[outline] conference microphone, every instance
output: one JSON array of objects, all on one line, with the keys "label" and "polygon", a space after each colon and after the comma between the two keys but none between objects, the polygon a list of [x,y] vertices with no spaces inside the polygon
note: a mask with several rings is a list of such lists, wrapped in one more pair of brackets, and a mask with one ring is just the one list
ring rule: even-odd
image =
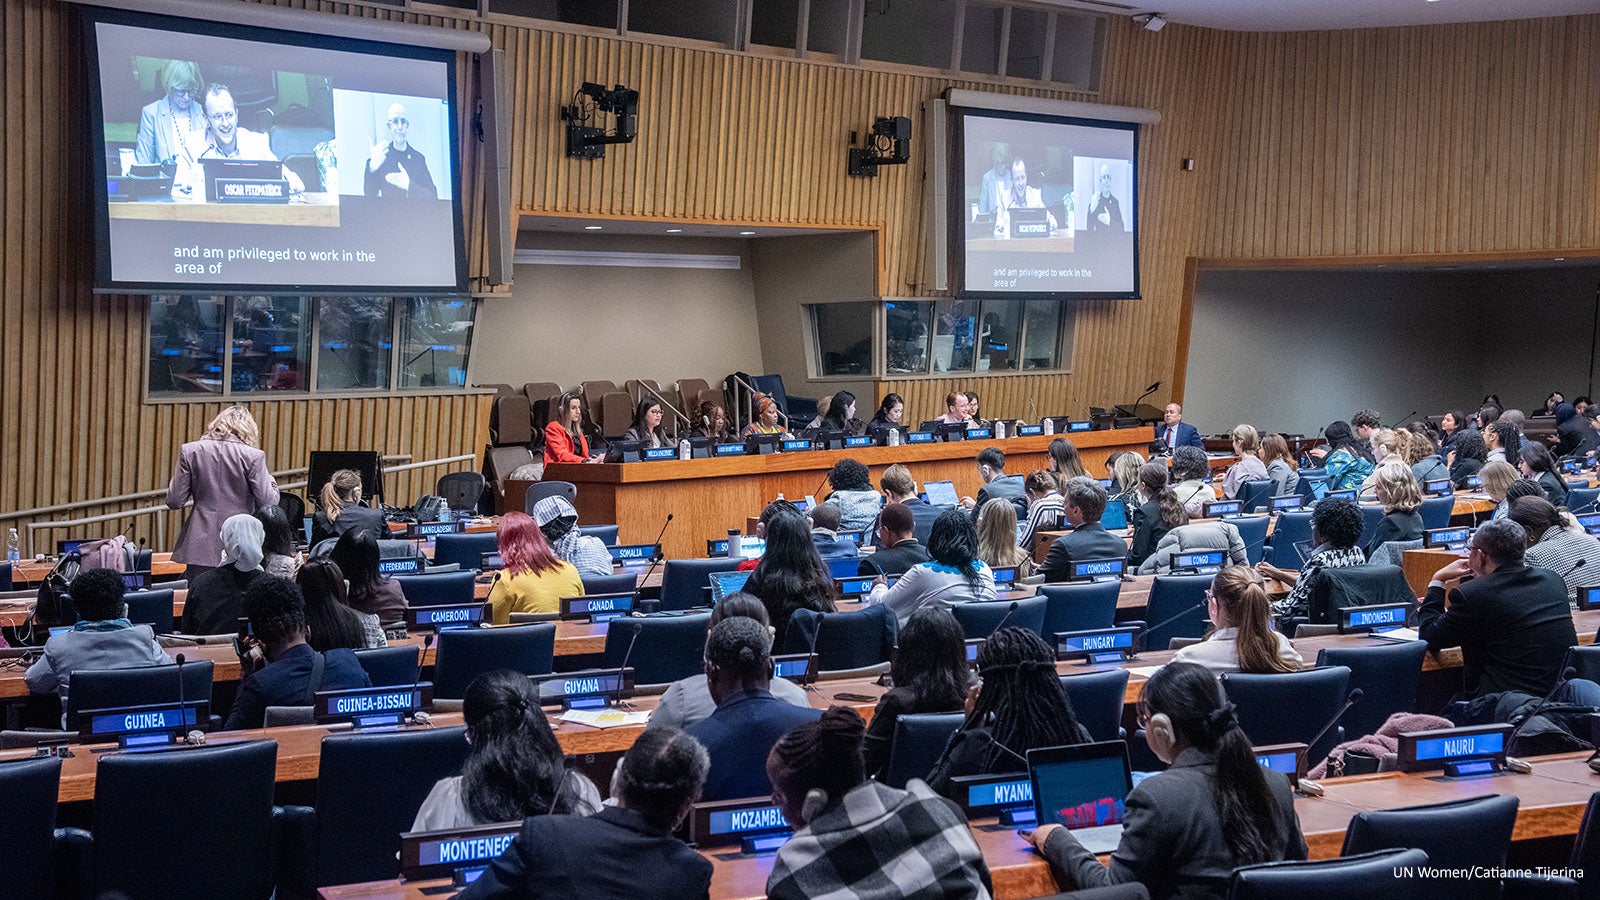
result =
[{"label": "conference microphone", "polygon": [[1564,581],[1569,576],[1586,564],[1586,559],[1579,559],[1567,570],[1560,576]]},{"label": "conference microphone", "polygon": [[[1577,672],[1575,667],[1567,666],[1554,686],[1539,702],[1527,716],[1523,718],[1506,738],[1505,747],[1506,753],[1510,753],[1514,740],[1524,727],[1531,722],[1565,685],[1576,678]],[[1507,767],[1525,774],[1531,772],[1531,767],[1519,760],[1520,765],[1512,767],[1512,759],[1508,757],[1507,762]],[[1570,660],[1570,649],[1566,657]]]},{"label": "conference microphone", "polygon": [[1018,610],[1020,605],[1018,601],[1012,600],[1009,605],[1009,609],[999,622],[991,632],[991,636],[1001,630]]},{"label": "conference microphone", "polygon": [[[410,696],[414,698],[420,681],[426,652],[430,649],[435,639],[435,632],[424,633],[422,648],[418,655],[418,670],[412,686]],[[422,725],[431,725],[431,717],[428,712],[419,709],[414,711],[411,718],[413,724]]]},{"label": "conference microphone", "polygon": [[1149,633],[1174,622],[1198,610],[1202,609],[1207,605],[1207,601],[1201,601],[1159,622],[1152,626],[1148,626],[1139,634],[1136,649],[1130,654],[1130,658],[1137,658],[1137,653],[1145,649],[1144,642]]},{"label": "conference microphone", "polygon": [[1355,688],[1348,693],[1346,702],[1340,709],[1307,744],[1308,748],[1314,748],[1318,742],[1331,730],[1348,710],[1365,695],[1361,688]]},{"label": "conference microphone", "polygon": [[204,734],[200,727],[197,708],[193,730],[189,728],[188,708],[186,702],[182,670],[186,662],[186,656],[180,653],[175,655],[174,660],[177,668],[178,684],[178,702],[180,721],[185,732],[185,742],[193,744],[201,744],[204,740]]},{"label": "conference microphone", "polygon": [[617,668],[617,683],[613,695],[613,705],[620,705],[623,701],[623,686],[625,678],[624,674],[639,636],[643,629],[642,623],[634,626],[633,633],[620,665]]},{"label": "conference microphone", "polygon": [[1302,467],[1307,468],[1316,468],[1311,463],[1310,449],[1318,442],[1322,440],[1326,425],[1318,428],[1317,434],[1310,444],[1313,446],[1308,446],[1302,451],[1300,462]]},{"label": "conference microphone", "polygon": [[825,474],[822,480],[810,495],[814,497],[820,494],[822,489],[828,482],[829,478],[831,475],[831,469],[828,474]]},{"label": "conference microphone", "polygon": [[818,611],[816,618],[816,626],[811,639],[807,657],[807,673],[804,677],[804,686],[807,691],[817,691],[813,684],[814,678],[814,673],[812,669],[813,662],[816,658],[816,648],[826,613]]},{"label": "conference microphone", "polygon": [[662,527],[654,544],[656,550],[649,567],[646,571],[643,578],[639,580],[637,587],[641,590],[655,569],[664,559],[664,553],[661,547],[661,542],[667,529],[674,517],[674,513],[668,513]]},{"label": "conference microphone", "polygon": [[1411,417],[1416,415],[1419,410],[1414,410],[1401,417],[1392,428],[1398,428],[1402,427],[1411,420]]}]

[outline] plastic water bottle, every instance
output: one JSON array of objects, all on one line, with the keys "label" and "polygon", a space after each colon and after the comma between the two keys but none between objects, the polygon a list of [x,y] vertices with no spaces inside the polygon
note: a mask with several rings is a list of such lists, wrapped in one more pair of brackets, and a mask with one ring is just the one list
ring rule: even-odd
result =
[{"label": "plastic water bottle", "polygon": [[1044,435],[1054,435],[1054,426],[1053,419],[1049,417],[1045,417],[1042,421]]},{"label": "plastic water bottle", "polygon": [[888,439],[887,446],[894,447],[900,446],[901,440],[900,430],[897,428],[891,428],[888,433]]},{"label": "plastic water bottle", "polygon": [[1007,435],[1006,422],[999,420],[994,420],[993,424],[995,440],[1005,439]]},{"label": "plastic water bottle", "polygon": [[454,521],[454,514],[451,508],[446,504],[441,504],[438,517],[440,522],[449,523]]},{"label": "plastic water bottle", "polygon": [[7,542],[7,561],[14,565],[20,561],[20,539],[17,529],[13,527],[9,531]]},{"label": "plastic water bottle", "polygon": [[691,450],[689,441],[686,439],[679,439],[677,450],[677,458],[680,460],[689,460],[691,457]]}]

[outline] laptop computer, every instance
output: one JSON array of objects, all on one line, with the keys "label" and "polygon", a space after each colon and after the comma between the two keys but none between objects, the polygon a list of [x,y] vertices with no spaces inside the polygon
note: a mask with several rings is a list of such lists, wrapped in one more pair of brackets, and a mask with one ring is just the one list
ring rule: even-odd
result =
[{"label": "laptop computer", "polygon": [[1114,499],[1108,500],[1101,518],[1101,524],[1103,528],[1109,531],[1124,529],[1128,527],[1128,519],[1125,501]]},{"label": "laptop computer", "polygon": [[928,498],[928,504],[936,506],[954,506],[960,502],[952,481],[927,481],[923,486]]},{"label": "laptop computer", "polygon": [[719,604],[726,596],[736,593],[741,590],[751,575],[752,571],[740,572],[717,572],[709,574],[712,603]]},{"label": "laptop computer", "polygon": [[1117,848],[1122,834],[1126,799],[1133,786],[1125,742],[1120,741],[1103,742],[1034,749],[1027,753],[1029,776],[1032,786],[1037,825],[1058,824],[1070,830],[1079,843],[1093,854],[1109,853]]}]

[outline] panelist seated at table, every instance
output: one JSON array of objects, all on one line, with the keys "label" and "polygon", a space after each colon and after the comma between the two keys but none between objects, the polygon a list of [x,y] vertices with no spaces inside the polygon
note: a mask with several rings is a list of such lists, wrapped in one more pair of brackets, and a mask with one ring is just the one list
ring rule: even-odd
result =
[{"label": "panelist seated at table", "polygon": [[[1434,652],[1447,647],[1460,647],[1463,655],[1463,697],[1469,699],[1513,690],[1538,697],[1548,693],[1560,678],[1568,648],[1578,643],[1567,599],[1567,589],[1558,572],[1525,564],[1526,531],[1511,518],[1484,523],[1468,541],[1468,557],[1451,561],[1434,574],[1417,618],[1417,632]],[[1474,577],[1451,588],[1445,586],[1470,574]],[[1572,693],[1577,678],[1565,690]]]},{"label": "panelist seated at table", "polygon": [[697,413],[697,422],[689,437],[703,439],[711,443],[731,442],[738,439],[729,424],[726,412],[721,404],[709,400],[700,403]]},{"label": "panelist seated at table", "polygon": [[948,394],[946,400],[947,412],[934,421],[940,424],[954,425],[961,424],[973,427],[970,414],[969,401],[965,392],[955,391]]},{"label": "panelist seated at table", "polygon": [[1085,477],[1070,479],[1064,493],[1064,517],[1074,530],[1053,541],[1042,567],[1046,582],[1061,582],[1071,580],[1073,563],[1089,560],[1124,559],[1128,547],[1123,539],[1105,530],[1100,521],[1108,499],[1108,492],[1099,482]]},{"label": "panelist seated at table", "polygon": [[570,391],[562,394],[557,402],[555,412],[551,420],[545,427],[544,461],[546,465],[557,463],[589,463],[600,462],[603,457],[599,455],[590,455],[588,441],[581,428],[583,413],[581,396]]},{"label": "panelist seated at table", "polygon": [[607,451],[605,461],[611,463],[623,462],[623,443],[639,443],[643,449],[656,449],[673,446],[662,425],[664,414],[660,402],[652,397],[646,397],[640,401],[630,427]]},{"label": "panelist seated at table", "polygon": [[888,606],[902,625],[916,610],[929,606],[947,607],[958,604],[994,600],[996,593],[992,569],[979,558],[976,528],[965,511],[954,508],[944,511],[934,524],[928,545],[929,561],[911,567],[891,586],[881,574],[862,601],[869,605],[883,604]]},{"label": "panelist seated at table", "polygon": [[29,691],[36,694],[56,693],[60,697],[62,708],[66,709],[72,674],[76,669],[97,670],[129,668],[163,664],[171,662],[156,641],[149,625],[132,625],[126,617],[125,586],[121,573],[106,569],[90,569],[79,573],[71,583],[72,600],[80,619],[69,631],[51,636],[46,642],[41,657],[27,669],[24,678]]},{"label": "panelist seated at table", "polygon": [[1123,813],[1124,831],[1106,866],[1062,825],[1042,825],[1027,838],[1048,861],[1061,887],[1071,890],[1134,882],[1143,884],[1152,898],[1223,898],[1235,867],[1263,862],[1304,859],[1308,856],[1287,777],[1261,767],[1214,673],[1201,666],[1175,661],[1155,672],[1143,688],[1138,713],[1150,750],[1170,768],[1144,780],[1127,795]]},{"label": "panelist seated at table", "polygon": [[779,424],[780,414],[776,400],[768,394],[758,392],[753,399],[754,420],[747,425],[743,432],[744,436],[775,434],[786,434],[785,429]]},{"label": "panelist seated at table", "polygon": [[774,746],[766,763],[773,799],[796,832],[777,852],[767,884],[769,900],[802,900],[816,897],[889,898],[988,898],[993,891],[990,873],[960,807],[914,778],[903,791],[869,780],[862,760],[863,720],[850,708],[832,707],[818,721],[797,726]]},{"label": "panelist seated at table", "polygon": [[596,786],[585,776],[569,767],[540,704],[538,689],[528,677],[508,669],[481,674],[466,687],[462,708],[470,750],[461,774],[439,779],[424,801],[411,827],[412,832],[456,829],[511,821],[552,814],[590,815],[600,810],[602,800]]},{"label": "panelist seated at table", "polygon": [[1208,615],[1215,629],[1202,642],[1181,648],[1173,657],[1174,661],[1203,665],[1217,675],[1228,673],[1266,674],[1298,671],[1304,661],[1287,636],[1272,627],[1270,601],[1261,576],[1245,565],[1233,565],[1225,568],[1215,576],[1207,596]]},{"label": "panelist seated at table", "polygon": [[561,598],[583,596],[585,592],[580,575],[572,564],[556,557],[533,519],[524,513],[513,511],[501,515],[497,528],[497,543],[505,568],[497,575],[488,597],[493,625],[508,624],[512,612],[537,613],[554,613],[559,611]]},{"label": "panelist seated at table", "polygon": [[1184,422],[1182,406],[1174,402],[1166,405],[1163,412],[1163,422],[1155,427],[1155,437],[1152,447],[1153,454],[1172,454],[1179,446],[1189,446],[1203,450],[1204,444],[1195,426]]},{"label": "panelist seated at table", "polygon": [[371,687],[370,679],[350,649],[336,649],[320,654],[309,646],[303,594],[297,585],[286,579],[262,575],[245,590],[244,609],[254,636],[242,640],[241,672],[246,673],[226,725],[227,730],[263,727],[267,706],[311,706],[316,692]]},{"label": "panelist seated at table", "polygon": [[532,897],[569,900],[635,900],[642,897],[707,900],[714,863],[673,836],[701,794],[712,763],[704,747],[682,731],[664,728],[644,731],[626,752],[613,776],[610,793],[618,802],[590,816],[546,815],[529,818],[506,849],[475,882],[456,895],[458,900],[503,900]]},{"label": "panelist seated at table", "polygon": [[884,506],[879,516],[875,542],[877,549],[869,556],[863,557],[858,569],[859,576],[888,575],[902,575],[911,568],[930,559],[927,547],[914,536],[915,525],[912,512],[903,503],[891,502]]},{"label": "panelist seated at table", "polygon": [[[711,715],[718,708],[711,695],[707,674],[703,672],[671,683],[662,695],[646,726],[647,729],[666,728],[690,728]],[[771,632],[766,609],[758,599],[741,591],[724,597],[712,610],[708,626],[713,629],[725,619],[739,616],[752,619]],[[769,691],[778,699],[800,708],[810,708],[809,696],[802,687],[787,678],[772,678],[769,683]]]}]

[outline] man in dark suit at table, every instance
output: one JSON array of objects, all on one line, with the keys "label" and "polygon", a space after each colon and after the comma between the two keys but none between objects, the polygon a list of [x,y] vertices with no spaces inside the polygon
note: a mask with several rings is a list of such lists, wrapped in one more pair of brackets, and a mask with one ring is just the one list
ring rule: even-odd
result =
[{"label": "man in dark suit at table", "polygon": [[1098,481],[1080,475],[1068,481],[1064,495],[1064,518],[1074,529],[1052,543],[1042,567],[1046,582],[1061,582],[1071,579],[1073,563],[1089,560],[1125,559],[1128,547],[1123,539],[1106,531],[1101,525],[1100,520],[1108,500],[1108,492]]},{"label": "man in dark suit at table", "polygon": [[526,818],[520,832],[480,878],[456,896],[460,900],[533,897],[596,900],[632,900],[639,897],[708,898],[714,864],[672,835],[699,798],[710,767],[708,753],[693,738],[673,728],[658,728],[645,731],[631,746],[613,778],[611,794],[620,801],[591,816],[543,815]]},{"label": "man in dark suit at table", "polygon": [[1005,459],[1004,452],[993,446],[980,451],[976,461],[980,477],[985,481],[976,498],[963,498],[962,506],[970,510],[975,522],[985,503],[992,499],[1007,499],[1017,507],[1018,520],[1026,518],[1027,506],[1023,475],[1009,475],[1004,471]]},{"label": "man in dark suit at table", "polygon": [[925,545],[929,538],[934,522],[944,510],[922,500],[917,494],[915,482],[910,473],[903,465],[895,464],[886,469],[880,479],[880,484],[890,502],[903,504],[910,513],[913,521],[913,538]]},{"label": "man in dark suit at table", "polygon": [[[244,590],[243,607],[254,635],[248,643],[259,648],[266,664],[244,678],[225,726],[227,730],[263,727],[267,706],[310,706],[315,692],[371,687],[370,679],[351,650],[341,648],[319,653],[310,646],[304,597],[298,585],[285,578],[263,575],[252,580]],[[248,658],[241,661],[241,669],[247,672],[256,662]]]},{"label": "man in dark suit at table", "polygon": [[1156,426],[1152,452],[1157,455],[1170,455],[1178,446],[1191,446],[1204,450],[1204,444],[1195,427],[1182,421],[1182,405],[1170,402],[1164,409],[1163,424]]},{"label": "man in dark suit at table", "polygon": [[811,537],[820,557],[825,560],[859,556],[859,551],[855,542],[847,538],[840,538],[838,534],[841,518],[839,507],[835,504],[826,503],[815,506],[808,513],[811,524]]},{"label": "man in dark suit at table", "polygon": [[876,539],[877,551],[870,555],[862,557],[858,572],[860,576],[901,575],[912,567],[930,559],[926,546],[914,536],[914,522],[911,513],[903,503],[892,502],[885,505],[879,515]]},{"label": "man in dark suit at table", "polygon": [[[1538,696],[1546,695],[1561,676],[1568,648],[1578,643],[1562,578],[1559,572],[1525,565],[1525,530],[1510,518],[1483,524],[1469,541],[1467,558],[1454,560],[1434,573],[1416,620],[1418,633],[1432,650],[1460,646],[1464,664],[1464,694],[1466,698],[1512,691]],[[1468,575],[1475,576],[1448,590],[1445,585]]]}]

